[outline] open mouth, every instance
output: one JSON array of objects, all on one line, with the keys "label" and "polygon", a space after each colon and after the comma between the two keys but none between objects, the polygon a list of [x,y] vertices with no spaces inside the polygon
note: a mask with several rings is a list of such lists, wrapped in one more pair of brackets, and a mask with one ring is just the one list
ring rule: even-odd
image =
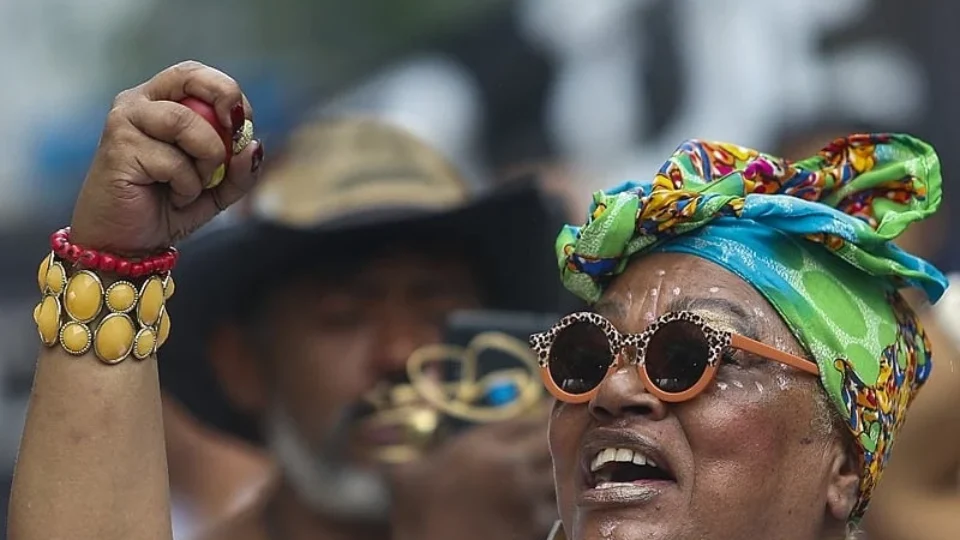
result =
[{"label": "open mouth", "polygon": [[655,482],[676,482],[671,472],[656,462],[652,457],[640,450],[621,448],[607,447],[598,451],[591,461],[589,469],[588,486],[594,489],[605,489],[636,485]]}]

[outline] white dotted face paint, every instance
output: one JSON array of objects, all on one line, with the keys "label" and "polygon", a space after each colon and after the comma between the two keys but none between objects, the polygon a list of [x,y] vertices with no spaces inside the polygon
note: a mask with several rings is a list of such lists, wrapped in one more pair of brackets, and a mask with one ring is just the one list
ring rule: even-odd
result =
[{"label": "white dotted face paint", "polygon": [[606,518],[600,523],[599,530],[602,538],[612,538],[617,529],[619,525],[618,521],[611,518]]},{"label": "white dotted face paint", "polygon": [[659,277],[662,277],[666,275],[666,271],[661,269],[656,271],[656,275]]},{"label": "white dotted face paint", "polygon": [[681,291],[682,290],[678,287],[674,287],[672,290],[673,295],[675,296],[679,296]]},{"label": "white dotted face paint", "polygon": [[743,389],[744,386],[743,385],[740,381],[732,381],[732,384],[736,387],[742,389]]},{"label": "white dotted face paint", "polygon": [[787,378],[783,375],[776,375],[776,380],[779,390],[786,390],[789,385]]},{"label": "white dotted face paint", "polygon": [[755,385],[759,393],[763,394],[763,387],[760,382],[755,381]]},{"label": "white dotted face paint", "polygon": [[726,390],[728,387],[728,385],[724,382],[717,382],[716,384],[718,388],[722,391]]},{"label": "white dotted face paint", "polygon": [[652,298],[656,298],[657,297],[659,293],[658,289],[655,288],[650,290],[650,295]]},{"label": "white dotted face paint", "polygon": [[632,290],[628,289],[624,292],[623,304],[625,309],[628,313],[631,311],[634,299]]},{"label": "white dotted face paint", "polygon": [[711,287],[710,286],[709,291],[711,294],[715,294],[719,292],[720,289],[717,287]]}]

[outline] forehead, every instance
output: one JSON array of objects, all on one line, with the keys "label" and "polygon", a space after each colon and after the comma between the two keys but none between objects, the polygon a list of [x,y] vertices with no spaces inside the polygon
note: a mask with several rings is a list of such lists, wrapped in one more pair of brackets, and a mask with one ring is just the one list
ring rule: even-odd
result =
[{"label": "forehead", "polygon": [[345,287],[361,284],[386,284],[428,279],[434,280],[449,279],[460,281],[473,278],[467,258],[455,252],[429,249],[414,249],[400,246],[393,248],[386,248],[356,256],[347,255],[317,264],[297,275],[293,281],[307,282],[319,287]]},{"label": "forehead", "polygon": [[648,322],[666,312],[686,309],[692,302],[707,300],[699,303],[712,305],[711,311],[727,311],[726,315],[736,316],[773,315],[773,309],[753,287],[741,278],[714,263],[692,255],[673,253],[659,253],[638,258],[632,261],[621,275],[615,279],[595,306],[596,311],[614,320],[630,323],[643,318]]}]

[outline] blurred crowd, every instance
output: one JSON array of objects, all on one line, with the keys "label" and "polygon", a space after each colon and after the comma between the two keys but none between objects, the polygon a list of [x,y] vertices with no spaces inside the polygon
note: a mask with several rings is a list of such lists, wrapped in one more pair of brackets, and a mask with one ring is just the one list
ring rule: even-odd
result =
[{"label": "blurred crowd", "polygon": [[[177,60],[192,56],[238,75],[256,109],[256,126],[271,154],[258,195],[221,216],[194,239],[177,285],[192,294],[172,304],[178,330],[159,359],[176,538],[382,538],[383,523],[396,518],[434,520],[437,530],[457,531],[447,516],[509,515],[507,538],[545,539],[557,517],[544,429],[548,415],[538,406],[502,422],[463,422],[437,427],[436,410],[411,399],[410,357],[424,345],[457,337],[450,313],[525,313],[507,332],[542,331],[536,321],[580,306],[557,285],[517,277],[551,275],[557,261],[528,247],[551,244],[562,223],[582,221],[591,191],[654,173],[676,144],[690,137],[736,142],[794,160],[814,155],[822,144],[847,133],[907,131],[934,143],[943,159],[945,200],[939,216],[904,235],[901,246],[934,262],[957,282],[960,262],[952,171],[958,167],[957,87],[950,33],[935,30],[960,19],[960,7],[945,0],[909,4],[883,0],[609,0],[594,3],[552,0],[482,2],[356,0],[349,9],[332,2],[235,2],[229,10],[212,0],[129,8],[112,44],[86,47],[70,73],[86,82],[84,95],[68,97],[70,81],[29,70],[0,85],[5,139],[21,147],[0,174],[0,254],[0,478],[9,484],[36,357],[30,313],[35,300],[35,265],[47,251],[47,234],[69,220],[69,209],[93,149],[108,95]],[[960,343],[960,292],[953,288],[936,307],[917,303],[939,356],[864,525],[868,540],[960,538]],[[283,274],[252,268],[238,257],[254,250]],[[0,44],[16,13],[17,0],[0,8]],[[204,290],[210,268],[230,268],[220,287]],[[384,330],[377,335],[356,331],[343,321],[375,321]],[[31,95],[70,106],[31,113]],[[370,471],[369,463],[389,464],[391,482]],[[289,260],[292,245],[310,245],[310,256]],[[30,72],[55,87],[33,93]],[[433,451],[429,468],[415,459],[428,447]],[[374,211],[387,203],[405,210],[397,215]],[[32,59],[28,44],[15,54]],[[417,497],[398,497],[406,485]]]}]

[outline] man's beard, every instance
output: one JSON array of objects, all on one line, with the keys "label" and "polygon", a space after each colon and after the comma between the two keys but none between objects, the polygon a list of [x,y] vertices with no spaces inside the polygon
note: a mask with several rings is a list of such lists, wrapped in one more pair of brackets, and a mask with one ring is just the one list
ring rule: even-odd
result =
[{"label": "man's beard", "polygon": [[334,425],[327,433],[318,448],[313,448],[302,435],[295,422],[278,402],[271,409],[264,428],[268,446],[280,466],[285,479],[303,503],[318,514],[349,521],[388,521],[391,501],[389,486],[385,475],[376,469],[360,467],[351,461],[347,446],[356,415],[352,410],[342,412]]}]

